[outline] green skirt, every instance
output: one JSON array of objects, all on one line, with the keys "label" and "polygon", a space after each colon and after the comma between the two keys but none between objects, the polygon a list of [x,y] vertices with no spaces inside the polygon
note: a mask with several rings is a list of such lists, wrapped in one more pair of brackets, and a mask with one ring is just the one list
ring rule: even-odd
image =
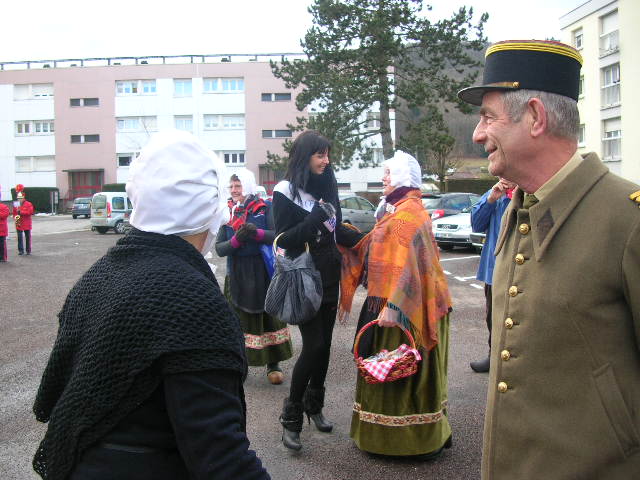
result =
[{"label": "green skirt", "polygon": [[[447,373],[449,334],[449,316],[447,315],[438,322],[438,345],[429,353],[421,351],[422,359],[417,373],[409,377],[387,383],[369,384],[358,374],[350,434],[358,448],[371,453],[394,456],[420,455],[436,451],[444,445],[451,435],[451,429],[448,418],[447,407]],[[383,349],[392,350],[396,348],[402,343],[409,343],[405,334],[398,328],[388,328],[372,327],[372,350],[376,353]],[[359,324],[361,326],[377,317],[377,312],[362,312]]]},{"label": "green skirt", "polygon": [[290,333],[287,325],[264,312],[256,314],[246,312],[234,305],[230,295],[228,277],[225,280],[224,290],[225,296],[234,310],[240,321],[245,340],[245,350],[249,366],[261,366],[286,360],[292,357],[293,351]]}]

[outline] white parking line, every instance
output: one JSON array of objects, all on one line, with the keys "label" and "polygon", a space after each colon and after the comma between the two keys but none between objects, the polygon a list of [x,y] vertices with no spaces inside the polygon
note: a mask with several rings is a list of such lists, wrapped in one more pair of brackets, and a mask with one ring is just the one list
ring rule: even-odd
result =
[{"label": "white parking line", "polygon": [[440,262],[454,261],[467,259],[478,258],[480,257],[477,255],[472,255],[474,256],[470,256],[460,257],[450,258],[440,259]]},{"label": "white parking line", "polygon": [[444,270],[443,269],[443,273],[447,275],[451,275],[451,272]]},{"label": "white parking line", "polygon": [[455,276],[454,278],[459,281],[464,282],[468,281],[466,280],[474,279],[476,278],[475,275],[473,276],[463,277]]},{"label": "white parking line", "polygon": [[40,235],[45,235],[60,234],[65,233],[74,232],[91,231],[88,229],[79,229],[77,230],[69,230],[54,232],[41,233]]},{"label": "white parking line", "polygon": [[476,284],[472,284],[474,283],[468,285],[470,285],[470,286],[475,288],[478,289],[482,290],[484,287],[480,285]]}]

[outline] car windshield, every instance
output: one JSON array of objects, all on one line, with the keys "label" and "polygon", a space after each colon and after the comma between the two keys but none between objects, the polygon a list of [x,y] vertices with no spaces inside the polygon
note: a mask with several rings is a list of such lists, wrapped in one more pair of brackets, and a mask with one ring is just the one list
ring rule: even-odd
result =
[{"label": "car windshield", "polygon": [[427,209],[431,209],[436,208],[440,205],[440,198],[423,198],[422,201],[423,207]]},{"label": "car windshield", "polygon": [[90,204],[91,200],[92,199],[86,198],[78,198],[73,202],[76,204]]}]

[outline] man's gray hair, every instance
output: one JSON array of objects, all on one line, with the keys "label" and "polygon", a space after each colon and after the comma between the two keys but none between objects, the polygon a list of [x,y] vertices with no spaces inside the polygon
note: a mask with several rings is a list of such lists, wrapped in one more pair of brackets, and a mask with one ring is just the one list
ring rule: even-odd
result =
[{"label": "man's gray hair", "polygon": [[523,89],[523,90],[508,91],[502,95],[505,108],[512,121],[518,122],[526,110],[527,102],[532,98],[539,98],[544,105],[548,118],[549,133],[557,137],[569,139],[577,141],[579,133],[579,114],[576,101],[568,97],[561,95],[547,92]]}]

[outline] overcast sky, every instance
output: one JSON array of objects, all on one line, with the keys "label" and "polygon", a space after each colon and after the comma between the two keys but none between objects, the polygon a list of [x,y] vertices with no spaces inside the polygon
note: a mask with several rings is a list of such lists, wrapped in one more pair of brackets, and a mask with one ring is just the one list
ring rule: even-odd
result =
[{"label": "overcast sky", "polygon": [[[0,61],[12,61],[127,56],[244,53],[284,53],[301,52],[299,42],[312,22],[307,10],[309,0],[199,0],[166,2],[143,0],[56,0],[31,0],[24,2],[5,0],[2,4],[3,25],[0,31]],[[485,32],[490,41],[511,39],[560,37],[558,18],[587,0],[537,0],[533,1],[475,0],[432,0],[433,11],[427,15],[434,20],[449,16],[458,7],[464,5],[473,6],[476,13],[488,12],[490,16]]]}]

